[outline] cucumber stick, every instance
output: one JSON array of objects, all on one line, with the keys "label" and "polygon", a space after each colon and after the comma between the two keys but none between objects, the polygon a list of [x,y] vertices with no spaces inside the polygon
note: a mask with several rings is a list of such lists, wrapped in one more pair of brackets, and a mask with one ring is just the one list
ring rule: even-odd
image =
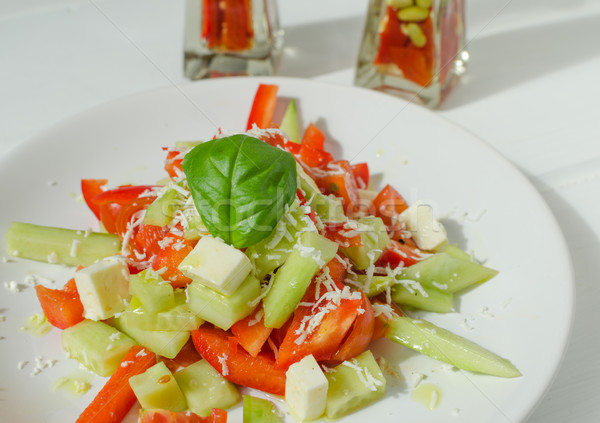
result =
[{"label": "cucumber stick", "polygon": [[273,277],[269,291],[263,301],[263,305],[265,314],[264,323],[266,327],[279,328],[284,324],[293,313],[302,298],[312,279],[323,266],[333,258],[337,252],[338,244],[314,232],[304,232],[300,237],[291,254]]},{"label": "cucumber stick", "polygon": [[422,295],[418,290],[412,290],[412,292],[402,285],[399,284],[394,286],[392,293],[392,300],[399,305],[404,305],[428,311],[442,313],[447,313],[453,311],[454,307],[454,295],[451,293],[442,291],[432,288],[424,289],[427,296]]},{"label": "cucumber stick", "polygon": [[243,423],[282,423],[283,419],[272,402],[266,399],[254,397],[249,395],[243,395]]},{"label": "cucumber stick", "polygon": [[474,372],[509,378],[521,376],[520,372],[511,362],[464,338],[424,320],[418,320],[403,316],[396,316],[391,321],[387,337],[393,341],[438,360],[452,365],[458,368]]},{"label": "cucumber stick", "polygon": [[118,237],[112,234],[90,232],[54,227],[42,226],[19,222],[12,222],[6,233],[6,248],[11,255],[33,260],[71,266],[88,266],[101,259],[121,253],[121,243]]},{"label": "cucumber stick", "polygon": [[292,98],[289,103],[285,111],[280,125],[280,129],[288,136],[289,140],[295,143],[300,143],[299,127],[295,102]]}]

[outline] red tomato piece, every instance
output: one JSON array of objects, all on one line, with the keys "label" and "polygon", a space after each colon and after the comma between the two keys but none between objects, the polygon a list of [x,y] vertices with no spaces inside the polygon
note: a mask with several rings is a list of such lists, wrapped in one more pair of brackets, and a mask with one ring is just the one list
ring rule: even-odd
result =
[{"label": "red tomato piece", "polygon": [[365,189],[368,187],[370,179],[370,174],[368,164],[363,162],[364,163],[358,163],[351,166],[352,168],[356,183],[359,189]]},{"label": "red tomato piece", "polygon": [[137,400],[135,395],[129,384],[130,377],[141,374],[156,363],[156,357],[154,353],[140,346],[135,345],[129,350],[123,359],[120,365],[94,399],[78,418],[76,423],[120,423]]},{"label": "red tomato piece", "polygon": [[99,221],[100,219],[100,209],[99,205],[93,202],[92,199],[103,192],[102,187],[108,183],[108,179],[81,179],[81,188],[83,197],[86,203],[90,209],[94,214]]},{"label": "red tomato piece", "polygon": [[[193,342],[200,355],[227,379],[236,384],[283,396],[285,392],[285,370],[275,369],[275,361],[271,353],[263,352],[254,357],[242,348],[231,348],[230,333],[206,324],[191,332]],[[221,361],[225,362],[224,366]]]},{"label": "red tomato piece", "polygon": [[414,247],[405,242],[404,243],[393,240],[391,240],[390,244],[377,261],[375,266],[380,267],[389,267],[393,269],[401,265],[405,267],[411,266],[424,258],[423,254],[416,246]]},{"label": "red tomato piece", "polygon": [[262,307],[258,307],[251,315],[237,322],[231,327],[231,331],[235,337],[237,341],[251,356],[256,357],[269,337],[273,329],[264,327],[264,312]]},{"label": "red tomato piece", "polygon": [[264,129],[270,127],[276,103],[278,89],[278,85],[263,84],[259,84],[248,119],[246,130],[252,129],[253,124],[256,124],[258,128]]},{"label": "red tomato piece", "polygon": [[317,185],[324,194],[332,194],[341,198],[346,214],[351,215],[355,205],[358,201],[358,189],[352,169],[348,161],[344,160],[330,162],[327,167],[329,174],[315,179]]},{"label": "red tomato piece", "polygon": [[[187,240],[180,236],[173,234],[168,234],[164,237],[163,242],[167,241],[166,246],[157,252],[152,263],[152,268],[157,271],[163,269],[167,269],[160,274],[164,280],[168,280],[174,288],[182,288],[188,285],[192,281],[177,268],[181,262],[193,249],[197,241]],[[166,240],[171,238],[171,243]]]},{"label": "red tomato piece", "polygon": [[115,203],[124,205],[138,198],[143,193],[152,189],[156,186],[144,185],[139,185],[137,186],[123,186],[115,189],[104,191],[90,200],[93,204],[100,206],[107,203]]},{"label": "red tomato piece", "polygon": [[286,142],[282,135],[278,133],[264,133],[266,134],[260,134],[259,139],[268,144],[275,147],[280,147],[284,148]]},{"label": "red tomato piece", "polygon": [[329,163],[333,161],[333,156],[329,153],[321,149],[316,148],[309,144],[302,143],[300,147],[299,154],[299,158],[306,166],[311,167],[316,167],[321,168]]},{"label": "red tomato piece", "polygon": [[190,411],[182,412],[174,412],[166,410],[154,409],[139,409],[139,423],[227,423],[227,412],[224,410],[213,408],[210,416],[202,417]]},{"label": "red tomato piece", "polygon": [[[328,291],[324,284],[319,287],[320,292],[317,292],[317,283],[313,280],[302,300],[301,304],[317,304],[315,305],[301,305],[297,307],[290,326],[282,343],[279,348],[276,363],[277,368],[286,369],[292,364],[300,360],[311,353],[317,361],[326,361],[331,359],[337,351],[356,318],[363,299],[347,298],[341,295],[322,296]],[[342,284],[334,282],[335,290],[341,291],[345,288],[345,293],[350,293],[349,289]],[[316,325],[312,331],[307,331],[307,327],[312,324]]]},{"label": "red tomato piece", "polygon": [[121,204],[108,202],[100,205],[99,207],[100,211],[100,220],[103,226],[106,231],[113,234],[118,235],[116,228],[115,222],[118,215],[123,207]]},{"label": "red tomato piece", "polygon": [[299,154],[301,146],[301,145],[302,144],[289,141],[288,141],[284,143],[284,149],[289,152],[293,155],[295,156]]},{"label": "red tomato piece", "polygon": [[360,246],[362,245],[362,241],[361,237],[359,233],[353,234],[348,230],[344,229],[344,223],[325,223],[324,225],[323,234],[325,237],[337,243],[344,248]]},{"label": "red tomato piece", "polygon": [[357,356],[366,350],[372,339],[375,325],[375,321],[374,314],[370,300],[362,292],[362,302],[361,311],[357,316],[346,338],[341,345],[336,353],[331,359],[332,362],[340,363]]},{"label": "red tomato piece", "polygon": [[[389,329],[390,316],[388,316],[384,313],[379,313],[374,319],[374,324],[372,340],[379,339],[385,337]],[[391,313],[401,317],[403,314],[399,307],[394,303],[386,303],[385,299],[385,295],[381,295],[371,300],[372,306],[379,305],[386,307],[387,306],[391,307]]]},{"label": "red tomato piece", "polygon": [[36,293],[44,314],[49,322],[54,326],[60,329],[65,329],[74,325],[84,320],[83,314],[84,310],[73,278],[65,284],[64,289],[52,289],[39,285],[35,286]]},{"label": "red tomato piece", "polygon": [[310,123],[304,133],[301,142],[302,145],[308,145],[313,148],[319,150],[324,150],[325,137],[321,130],[312,123]]},{"label": "red tomato piece", "polygon": [[385,224],[390,227],[394,226],[393,218],[401,213],[409,207],[405,200],[393,187],[388,184],[381,190],[372,202],[376,216],[380,217]]},{"label": "red tomato piece", "polygon": [[176,150],[172,150],[167,153],[167,156],[165,161],[164,168],[167,172],[170,178],[176,178],[179,174],[183,173],[182,166],[183,157],[180,157],[182,153]]},{"label": "red tomato piece", "polygon": [[[301,206],[302,205],[306,205],[307,203],[306,199],[300,189],[297,189],[297,195]],[[310,212],[308,214],[309,217],[313,223],[317,224],[317,219],[316,214],[312,208],[310,208]]]}]

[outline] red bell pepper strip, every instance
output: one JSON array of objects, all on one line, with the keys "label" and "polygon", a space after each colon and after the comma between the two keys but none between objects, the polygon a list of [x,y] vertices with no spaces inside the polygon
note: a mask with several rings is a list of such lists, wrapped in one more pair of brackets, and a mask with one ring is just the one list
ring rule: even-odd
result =
[{"label": "red bell pepper strip", "polygon": [[221,41],[221,11],[219,5],[219,0],[203,0],[203,16],[202,37],[206,40],[208,48],[213,48],[220,45]]},{"label": "red bell pepper strip", "polygon": [[362,293],[362,304],[361,308],[362,312],[359,312],[353,325],[345,339],[335,354],[330,361],[338,363],[345,361],[357,356],[366,350],[372,339],[375,325],[375,319],[371,303],[364,293]]},{"label": "red bell pepper strip", "polygon": [[130,377],[141,374],[156,363],[156,357],[154,353],[140,346],[135,345],[129,350],[123,359],[120,365],[94,399],[91,403],[77,419],[76,423],[120,423],[135,403],[137,399],[129,384]]},{"label": "red bell pepper strip", "polygon": [[278,85],[263,84],[259,84],[248,119],[246,130],[250,130],[255,123],[258,128],[264,129],[268,128],[271,124],[276,102],[278,89]]},{"label": "red bell pepper strip", "polygon": [[64,289],[52,289],[39,285],[35,286],[36,293],[44,314],[49,322],[54,326],[60,329],[65,329],[74,325],[84,320],[83,314],[84,310],[73,278],[65,284]]},{"label": "red bell pepper strip", "polygon": [[213,408],[211,414],[205,417],[202,417],[190,411],[182,412],[175,412],[159,409],[139,409],[139,423],[227,423],[227,412],[224,410]]},{"label": "red bell pepper strip", "polygon": [[108,179],[81,179],[81,188],[83,197],[87,205],[97,218],[100,221],[100,207],[96,203],[92,202],[92,199],[103,192],[102,187],[108,183]]},{"label": "red bell pepper strip", "polygon": [[264,327],[264,313],[262,307],[258,307],[251,315],[237,322],[230,328],[237,341],[252,357],[256,357],[269,337],[273,329]]},{"label": "red bell pepper strip", "polygon": [[91,199],[92,203],[98,206],[108,203],[115,203],[124,205],[135,199],[137,199],[141,194],[154,188],[156,186],[148,185],[139,185],[135,186],[125,186],[105,191],[96,196]]},{"label": "red bell pepper strip", "polygon": [[196,348],[202,357],[206,360],[227,379],[236,384],[283,396],[285,392],[285,371],[274,367],[275,361],[271,353],[260,352],[256,357],[252,357],[249,353],[242,348],[231,348],[230,333],[204,323],[196,330],[191,332],[192,339]]},{"label": "red bell pepper strip", "polygon": [[253,33],[251,26],[251,19],[249,13],[250,7],[248,0],[224,0],[224,5],[223,9],[224,19],[221,29],[222,45],[226,51],[239,51],[249,49]]}]

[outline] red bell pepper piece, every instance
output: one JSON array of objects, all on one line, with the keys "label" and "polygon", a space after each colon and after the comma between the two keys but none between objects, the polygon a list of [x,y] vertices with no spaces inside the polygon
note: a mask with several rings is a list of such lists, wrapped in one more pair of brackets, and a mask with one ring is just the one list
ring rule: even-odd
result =
[{"label": "red bell pepper piece", "polygon": [[156,357],[154,353],[140,346],[135,345],[129,350],[123,359],[120,365],[94,399],[91,403],[77,419],[76,423],[120,423],[137,400],[135,395],[129,384],[130,377],[141,374],[156,363]]},{"label": "red bell pepper piece", "polygon": [[252,129],[253,124],[255,124],[262,129],[268,128],[271,124],[272,119],[276,103],[278,89],[278,85],[260,84],[257,89],[248,120],[246,130]]},{"label": "red bell pepper piece", "polygon": [[84,310],[75,284],[75,280],[71,279],[65,285],[63,289],[52,289],[39,285],[35,286],[36,293],[44,314],[49,322],[54,326],[60,329],[65,329],[74,325],[84,320],[83,314]]},{"label": "red bell pepper piece", "polygon": [[357,356],[366,350],[372,339],[375,325],[375,319],[371,303],[364,293],[362,293],[362,304],[361,308],[362,312],[358,314],[355,321],[346,338],[330,361],[338,363],[345,361]]},{"label": "red bell pepper piece", "polygon": [[390,227],[394,226],[393,218],[401,213],[409,207],[405,200],[393,187],[388,184],[380,191],[373,201],[372,204],[376,216],[380,217],[385,224]]},{"label": "red bell pepper piece", "polygon": [[202,37],[206,40],[208,48],[213,48],[221,44],[221,10],[219,6],[219,0],[203,0],[203,16]]},{"label": "red bell pepper piece", "polygon": [[327,167],[330,172],[328,175],[316,178],[315,181],[318,187],[326,194],[332,194],[341,198],[346,214],[351,215],[355,205],[358,201],[358,189],[352,169],[348,161],[344,160],[330,162]]},{"label": "red bell pepper piece", "polygon": [[325,223],[324,225],[323,234],[325,237],[337,243],[344,248],[362,246],[362,241],[361,237],[359,233],[349,236],[345,235],[350,231],[344,229],[344,223]]},{"label": "red bell pepper piece", "polygon": [[[204,323],[196,330],[191,332],[193,342],[200,355],[227,379],[236,384],[283,396],[285,392],[285,371],[274,367],[275,361],[271,353],[263,352],[259,353],[256,357],[252,357],[249,353],[242,348],[231,348],[230,333]],[[222,365],[221,360],[225,361],[226,366]]]},{"label": "red bell pepper piece", "polygon": [[92,202],[92,199],[103,192],[102,187],[108,183],[108,179],[81,179],[81,188],[83,197],[87,205],[97,218],[100,221],[100,208],[98,204]]},{"label": "red bell pepper piece", "polygon": [[164,362],[168,369],[173,373],[194,363],[198,361],[202,358],[194,347],[193,343],[190,339],[182,348],[177,355],[177,356],[172,359],[169,359],[165,357],[160,357],[159,360]]},{"label": "red bell pepper piece", "polygon": [[237,322],[230,328],[237,341],[252,357],[256,357],[269,337],[273,329],[264,327],[264,313],[262,307],[258,307],[251,315]]},{"label": "red bell pepper piece", "polygon": [[141,194],[154,188],[156,186],[146,185],[138,185],[136,186],[125,186],[105,191],[96,196],[91,199],[92,203],[98,206],[108,203],[115,203],[124,205],[139,197]]},{"label": "red bell pepper piece", "polygon": [[175,150],[170,150],[167,154],[165,161],[164,168],[167,172],[170,178],[176,178],[179,174],[183,173],[182,166],[183,159],[180,152]]},{"label": "red bell pepper piece", "polygon": [[368,164],[364,162],[358,163],[351,166],[352,168],[356,183],[358,188],[362,189],[366,189],[369,185],[370,175]]},{"label": "red bell pepper piece", "polygon": [[310,123],[304,133],[301,142],[301,144],[310,146],[316,149],[320,150],[324,150],[325,136],[321,130],[312,123]]},{"label": "red bell pepper piece", "polygon": [[392,270],[400,265],[407,267],[412,265],[422,260],[424,256],[420,250],[416,246],[412,246],[405,242],[399,242],[391,239],[389,246],[382,254],[375,264],[375,266],[384,268],[389,266]]}]

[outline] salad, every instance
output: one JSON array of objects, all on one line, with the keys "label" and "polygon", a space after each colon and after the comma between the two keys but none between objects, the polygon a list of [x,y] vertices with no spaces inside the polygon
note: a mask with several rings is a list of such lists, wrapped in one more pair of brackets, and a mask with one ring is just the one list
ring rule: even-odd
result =
[{"label": "salad", "polygon": [[17,257],[78,267],[61,290],[35,286],[45,320],[62,331],[62,345],[68,356],[100,376],[110,377],[101,391],[81,415],[80,422],[120,422],[138,400],[140,421],[227,421],[227,410],[242,401],[245,421],[277,421],[283,408],[299,420],[342,417],[385,396],[385,365],[369,349],[372,340],[385,338],[464,370],[514,378],[521,374],[509,361],[427,321],[409,317],[412,307],[441,313],[451,311],[460,291],[491,279],[497,272],[473,261],[470,256],[449,242],[442,224],[435,219],[429,206],[420,202],[409,205],[391,185],[371,190],[368,164],[336,160],[325,150],[325,134],[311,123],[301,135],[294,102],[290,102],[279,126],[272,123],[278,86],[259,85],[244,133],[218,133],[206,142],[180,143],[166,150],[166,179],[152,185],[106,188],[108,180],[84,179],[81,183],[83,197],[100,224],[97,233],[13,222],[6,235],[7,250]]}]

